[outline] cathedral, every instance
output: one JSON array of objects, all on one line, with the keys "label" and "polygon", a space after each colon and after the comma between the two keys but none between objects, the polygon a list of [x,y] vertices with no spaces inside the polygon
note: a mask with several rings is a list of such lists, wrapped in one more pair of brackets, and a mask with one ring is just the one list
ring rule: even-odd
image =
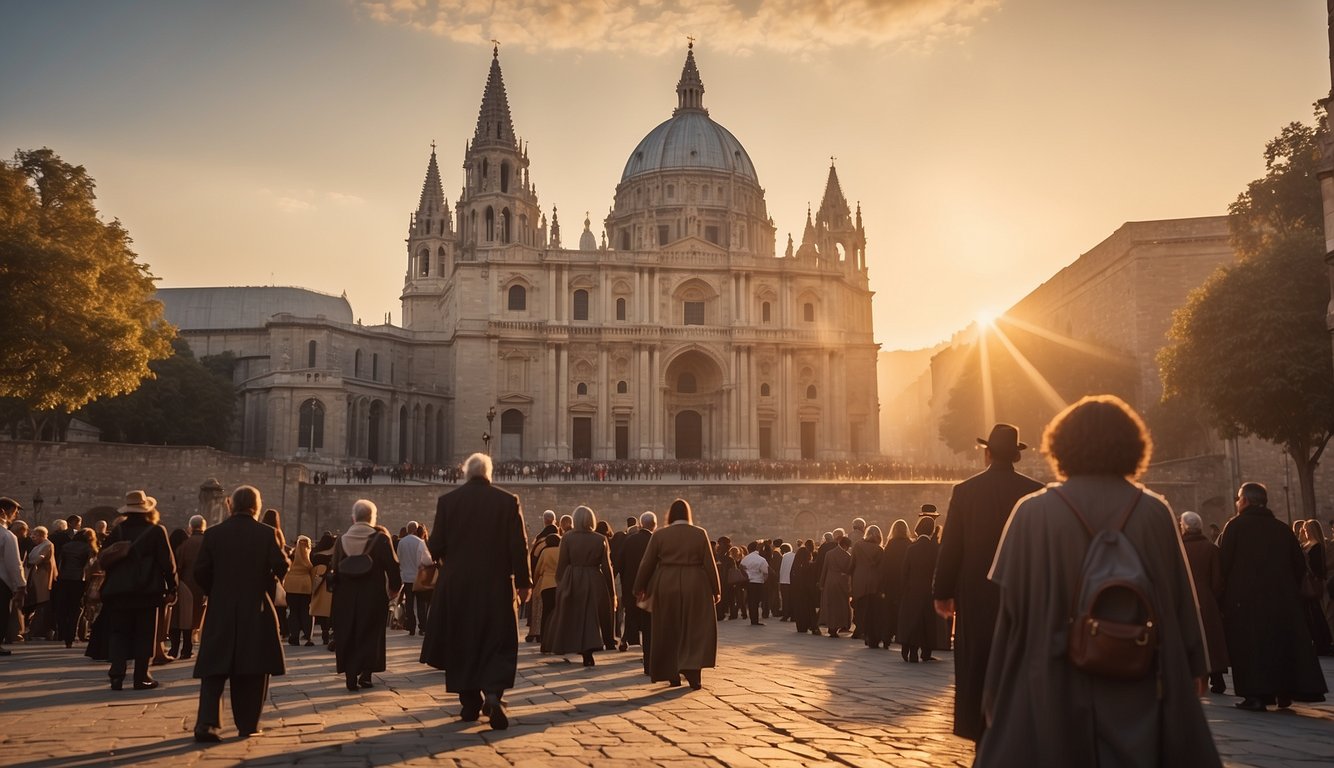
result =
[{"label": "cathedral", "polygon": [[501,460],[638,459],[839,459],[879,455],[876,355],[861,210],[850,209],[832,164],[819,209],[808,216],[799,246],[789,237],[781,256],[757,171],[738,139],[709,116],[692,43],[676,86],[676,108],[631,150],[598,236],[586,216],[576,243],[563,244],[559,212],[540,208],[526,144],[517,141],[498,55],[494,50],[473,136],[465,148],[461,192],[449,207],[434,145],[408,232],[401,326],[355,324],[347,300],[292,288],[161,288],[168,315],[197,355],[233,352],[239,398],[234,450],[238,453],[334,466],[400,463],[439,465],[484,448]]}]

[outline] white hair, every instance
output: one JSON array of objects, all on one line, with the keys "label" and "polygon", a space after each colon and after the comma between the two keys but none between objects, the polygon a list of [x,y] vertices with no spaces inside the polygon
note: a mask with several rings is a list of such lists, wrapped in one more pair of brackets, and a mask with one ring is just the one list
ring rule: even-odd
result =
[{"label": "white hair", "polygon": [[542,517],[544,523],[549,525],[555,523],[557,516],[554,510],[548,509],[543,512]]},{"label": "white hair", "polygon": [[846,536],[846,531],[842,528],[835,528],[831,535],[836,539],[840,539]]},{"label": "white hair", "polygon": [[354,523],[362,522],[374,525],[377,517],[378,509],[374,502],[366,499],[360,499],[353,503],[352,512],[352,519]]},{"label": "white hair", "polygon": [[574,510],[573,519],[574,530],[581,530],[592,531],[596,528],[597,522],[596,516],[592,509],[586,506],[580,505]]},{"label": "white hair", "polygon": [[53,524],[54,529],[57,531],[66,531],[68,528],[68,523],[64,520],[56,520]]},{"label": "white hair", "polygon": [[408,534],[416,534],[420,528],[420,524],[416,521],[410,521],[406,524],[405,529]]},{"label": "white hair", "polygon": [[470,480],[474,478],[481,477],[490,481],[492,477],[493,466],[491,458],[483,453],[473,453],[464,461],[464,472],[465,478]]},{"label": "white hair", "polygon": [[657,517],[655,513],[651,511],[645,511],[639,518],[640,526],[648,530],[654,530],[657,525]]},{"label": "white hair", "polygon": [[207,527],[207,519],[200,515],[194,515],[189,520],[189,528],[193,531],[204,531]]},{"label": "white hair", "polygon": [[1181,514],[1180,519],[1182,527],[1186,530],[1191,531],[1202,532],[1203,523],[1201,517],[1196,513],[1192,511],[1186,511]]},{"label": "white hair", "polygon": [[852,528],[855,530],[865,530],[866,526],[866,522],[863,518],[855,518],[852,522]]},{"label": "white hair", "polygon": [[825,542],[830,542],[834,540],[834,534],[831,532],[825,532],[822,537]]}]

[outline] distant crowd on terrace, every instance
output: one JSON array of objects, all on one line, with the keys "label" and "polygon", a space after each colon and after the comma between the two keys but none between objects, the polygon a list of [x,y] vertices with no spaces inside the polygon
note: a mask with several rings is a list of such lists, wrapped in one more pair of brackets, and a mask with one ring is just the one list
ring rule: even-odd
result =
[{"label": "distant crowd on terrace", "polygon": [[[585,460],[568,461],[530,461],[508,460],[495,463],[494,473],[497,481],[514,482],[518,481],[609,482],[677,480],[684,481],[798,480],[879,481],[902,481],[961,480],[973,473],[975,468],[885,460],[849,460],[827,461],[799,460]],[[371,483],[375,476],[387,477],[393,482],[411,481],[457,483],[463,478],[459,466],[416,465],[405,462],[394,466],[346,467],[341,473],[344,483]],[[325,483],[329,473],[320,473]]]}]

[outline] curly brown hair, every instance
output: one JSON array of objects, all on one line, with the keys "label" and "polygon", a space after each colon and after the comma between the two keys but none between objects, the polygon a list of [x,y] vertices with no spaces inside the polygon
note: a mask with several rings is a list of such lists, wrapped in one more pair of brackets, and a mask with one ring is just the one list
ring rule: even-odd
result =
[{"label": "curly brown hair", "polygon": [[1068,407],[1054,418],[1044,431],[1041,450],[1055,474],[1062,479],[1079,475],[1115,475],[1133,479],[1141,475],[1148,465],[1152,452],[1152,438],[1142,419],[1131,406],[1115,395],[1086,396]]}]

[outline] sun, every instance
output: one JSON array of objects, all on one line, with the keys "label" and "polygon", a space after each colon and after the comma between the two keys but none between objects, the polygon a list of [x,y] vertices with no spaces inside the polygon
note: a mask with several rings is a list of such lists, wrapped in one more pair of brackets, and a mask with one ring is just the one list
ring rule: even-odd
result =
[{"label": "sun", "polygon": [[974,317],[979,326],[986,327],[994,327],[998,315],[995,311],[988,308],[985,308],[978,311]]}]

